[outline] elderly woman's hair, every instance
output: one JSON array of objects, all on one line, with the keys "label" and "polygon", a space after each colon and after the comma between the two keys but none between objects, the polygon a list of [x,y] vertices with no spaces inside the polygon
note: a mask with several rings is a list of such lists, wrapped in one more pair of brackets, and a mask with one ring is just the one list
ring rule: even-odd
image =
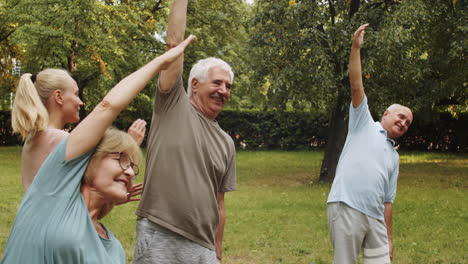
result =
[{"label": "elderly woman's hair", "polygon": [[42,71],[35,77],[29,73],[23,74],[20,79],[17,87],[12,110],[12,127],[14,132],[20,134],[23,140],[25,140],[35,135],[35,133],[46,129],[48,124],[48,119],[47,102],[53,91],[57,90],[64,91],[65,84],[67,80],[71,79],[70,75],[66,70],[58,69],[47,69]]},{"label": "elderly woman's hair", "polygon": [[204,82],[208,75],[209,70],[213,68],[219,68],[229,73],[231,80],[229,81],[233,82],[234,78],[234,74],[229,64],[222,60],[218,58],[212,57],[211,57],[198,61],[192,68],[189,75],[187,93],[190,98],[192,95],[192,79],[196,79],[200,82]]},{"label": "elderly woman's hair", "polygon": [[[113,127],[111,127],[106,130],[104,137],[101,140],[97,147],[95,152],[91,158],[83,178],[83,184],[89,184],[93,179],[93,177],[100,177],[92,174],[93,168],[97,166],[98,162],[99,162],[111,152],[123,152],[127,153],[130,157],[133,163],[138,165],[142,162],[143,156],[140,147],[130,135]],[[114,204],[106,204],[101,210],[98,216],[98,219],[101,219],[109,213],[113,209]]]}]

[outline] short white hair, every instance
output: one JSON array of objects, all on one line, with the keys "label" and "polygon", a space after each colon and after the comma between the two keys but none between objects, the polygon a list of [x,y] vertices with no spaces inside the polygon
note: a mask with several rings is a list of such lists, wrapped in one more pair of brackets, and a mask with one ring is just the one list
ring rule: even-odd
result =
[{"label": "short white hair", "polygon": [[204,82],[208,75],[209,70],[213,68],[219,68],[229,73],[231,80],[230,80],[232,84],[234,78],[234,74],[229,64],[223,60],[218,58],[210,57],[205,59],[199,60],[191,69],[188,81],[187,89],[187,93],[190,98],[192,95],[192,79],[196,79],[200,82]]},{"label": "short white hair", "polygon": [[[404,109],[408,110],[411,115],[411,120],[413,119],[413,115],[412,111],[409,107],[399,104],[393,104],[389,106],[386,110],[387,111],[392,112],[396,110],[397,109]],[[385,113],[385,111],[381,118],[381,122],[383,120]]]}]

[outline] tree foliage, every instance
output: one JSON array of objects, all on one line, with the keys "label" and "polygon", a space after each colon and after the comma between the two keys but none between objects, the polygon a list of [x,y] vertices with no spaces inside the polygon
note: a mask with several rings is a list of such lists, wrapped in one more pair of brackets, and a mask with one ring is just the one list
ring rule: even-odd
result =
[{"label": "tree foliage", "polygon": [[[367,39],[366,47],[367,55],[364,61],[364,75],[367,76],[366,89],[372,93],[372,97],[379,103],[376,108],[379,112],[383,112],[386,103],[397,102],[408,105],[422,118],[430,118],[429,112],[450,110],[454,115],[466,109],[468,99],[466,74],[468,69],[466,61],[467,51],[467,38],[468,29],[463,21],[466,20],[467,15],[465,1],[441,1],[429,0],[427,1],[404,1],[396,6],[389,14],[384,14],[385,19],[381,25],[366,35]],[[385,92],[385,96],[380,92],[383,88]]]},{"label": "tree foliage", "polygon": [[189,1],[187,16],[187,28],[186,32],[197,36],[197,41],[194,45],[190,46],[185,56],[185,64],[184,71],[187,78],[191,68],[196,61],[209,57],[218,57],[229,63],[233,69],[235,76],[229,107],[234,108],[246,108],[251,107],[252,103],[248,95],[249,87],[251,83],[250,79],[251,73],[249,65],[250,61],[249,55],[248,44],[249,33],[248,28],[252,12],[252,7],[243,0],[199,0],[195,1]]},{"label": "tree foliage", "polygon": [[11,35],[16,31],[16,26],[8,21],[6,18],[7,11],[0,1],[0,110],[2,110],[9,107],[12,88],[10,87],[14,87],[16,80],[14,69],[15,63],[18,59],[19,61],[22,57],[22,52],[18,45],[13,44],[11,40]]},{"label": "tree foliage", "polygon": [[[160,1],[146,0],[142,1],[90,0],[69,1],[63,0],[2,0],[6,16],[1,18],[10,25],[14,25],[15,30],[11,37],[14,44],[20,46],[25,55],[21,59],[24,72],[36,73],[45,68],[64,68],[71,72],[80,87],[80,94],[85,101],[88,112],[110,87],[130,73],[134,71],[155,56],[165,51],[164,39],[167,22],[168,7],[171,1]],[[198,36],[198,42],[187,51],[185,71],[186,76],[196,60],[210,56],[220,57],[231,63],[237,75],[236,82],[241,87],[247,86],[246,69],[247,60],[243,58],[248,37],[245,28],[250,12],[249,6],[242,0],[226,1],[216,0],[189,1],[187,32]],[[151,100],[154,91],[154,87],[142,92],[129,108],[133,116],[149,118],[152,106]],[[231,106],[238,107],[242,102],[242,97],[234,95]],[[18,56],[9,49],[10,56]]]},{"label": "tree foliage", "polygon": [[411,1],[387,0],[362,1],[357,0],[345,1],[282,1],[266,0],[257,2],[251,45],[254,52],[252,63],[254,71],[253,87],[260,87],[256,95],[263,108],[284,110],[295,109],[329,112],[330,134],[321,173],[321,180],[332,180],[340,152],[344,143],[346,132],[346,118],[349,101],[348,61],[352,35],[359,25],[370,22],[371,28],[367,31],[363,53],[363,74],[365,90],[373,113],[381,113],[388,105],[397,102],[411,106],[415,112],[427,113],[438,105],[450,103],[460,106],[466,110],[467,101],[466,84],[466,22],[466,1],[415,0]]},{"label": "tree foliage", "polygon": [[[331,180],[346,134],[346,118],[349,101],[348,61],[352,35],[359,25],[369,23],[362,52],[364,85],[373,115],[378,117],[388,105],[396,102],[408,105],[414,110],[416,118],[429,120],[434,112],[449,110],[453,116],[468,111],[467,70],[467,0],[346,0],[307,1],[303,0],[261,0],[250,6],[243,0],[189,0],[187,19],[187,34],[195,34],[199,41],[189,47],[185,56],[184,74],[186,80],[191,67],[197,60],[211,56],[219,57],[231,64],[236,75],[229,108],[290,111],[310,111],[328,115],[329,137],[322,172],[322,179]],[[12,58],[21,59],[24,72],[36,73],[44,68],[57,67],[68,69],[77,80],[88,110],[92,108],[108,89],[125,76],[165,50],[164,40],[170,1],[156,0],[129,1],[125,0],[0,0],[0,83],[3,95],[13,90]],[[131,114],[123,118],[150,117],[154,87],[141,93],[130,107]]]},{"label": "tree foliage", "polygon": [[102,98],[102,94],[116,82],[140,66],[151,57],[163,51],[162,45],[153,36],[159,21],[156,18],[163,7],[162,1],[104,1],[84,0],[76,1],[54,0],[5,0],[5,8],[8,12],[7,21],[17,26],[12,38],[15,44],[20,45],[24,53],[22,60],[23,71],[36,73],[45,68],[64,68],[71,72],[78,83],[82,97],[84,95],[88,110],[95,104],[98,98]]},{"label": "tree foliage", "polygon": [[313,111],[325,109],[336,96],[336,89],[347,88],[340,84],[347,75],[347,65],[352,33],[361,24],[370,22],[371,28],[367,31],[364,49],[363,62],[366,93],[376,102],[374,107],[380,111],[391,102],[398,101],[420,109],[428,110],[444,102],[466,105],[466,77],[467,67],[466,58],[467,46],[466,5],[465,1],[438,1],[434,0],[396,1],[271,1],[257,1],[251,43],[255,59],[251,61],[255,71],[254,86],[259,87],[258,94],[265,107],[284,109],[290,104],[301,108],[313,106]]}]

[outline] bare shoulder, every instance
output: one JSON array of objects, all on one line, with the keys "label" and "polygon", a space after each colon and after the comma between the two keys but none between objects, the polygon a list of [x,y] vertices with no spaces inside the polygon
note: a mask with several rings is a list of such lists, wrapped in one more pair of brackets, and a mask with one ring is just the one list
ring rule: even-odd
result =
[{"label": "bare shoulder", "polygon": [[46,141],[50,144],[54,145],[54,147],[59,143],[66,137],[70,134],[69,133],[63,130],[53,128],[49,128],[45,131],[44,140]]},{"label": "bare shoulder", "polygon": [[57,146],[69,133],[58,129],[49,128],[44,131],[38,132],[35,137],[25,143],[23,147],[22,154],[22,174],[23,186],[25,190],[29,187],[42,164],[46,159],[49,155]]},{"label": "bare shoulder", "polygon": [[58,129],[53,128],[49,128],[44,131],[43,131],[35,138],[35,142],[37,146],[41,146],[39,147],[46,152],[50,153],[61,141],[69,135],[69,133],[65,131]]}]

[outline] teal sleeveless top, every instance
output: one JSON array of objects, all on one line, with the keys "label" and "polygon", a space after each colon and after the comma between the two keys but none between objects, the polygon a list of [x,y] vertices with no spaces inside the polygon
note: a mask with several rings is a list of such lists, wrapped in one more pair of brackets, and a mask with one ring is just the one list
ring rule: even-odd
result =
[{"label": "teal sleeveless top", "polygon": [[65,156],[67,137],[60,143],[48,157],[40,169],[32,184],[26,193],[20,205],[4,251],[4,255],[1,264],[17,264],[21,263],[36,264],[51,264],[55,263],[72,264],[125,264],[125,253],[120,243],[110,231],[106,229],[109,239],[102,239],[96,232],[80,191],[81,181],[94,149],[74,159],[66,161]]}]

